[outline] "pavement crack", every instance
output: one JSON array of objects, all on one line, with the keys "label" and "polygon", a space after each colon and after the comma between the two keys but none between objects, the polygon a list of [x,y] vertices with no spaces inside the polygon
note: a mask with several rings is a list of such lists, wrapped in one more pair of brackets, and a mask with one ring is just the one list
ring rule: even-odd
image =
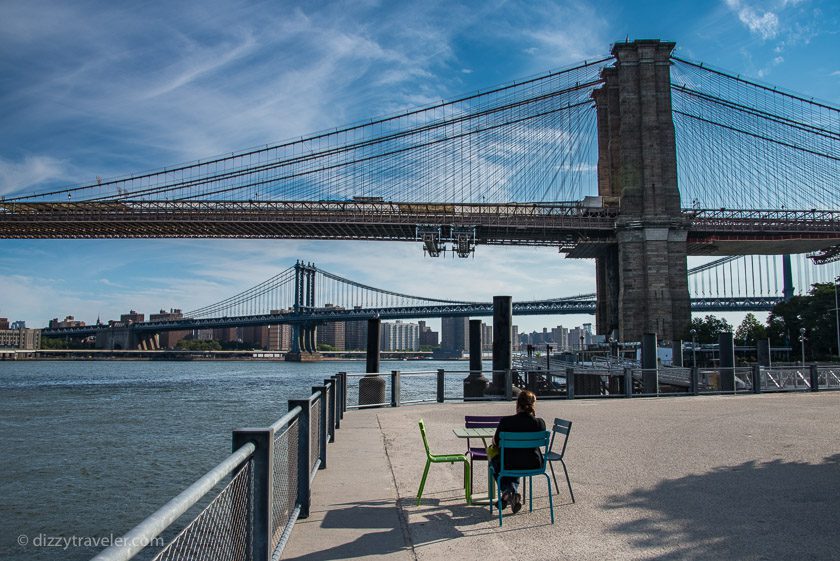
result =
[{"label": "pavement crack", "polygon": [[401,506],[401,498],[393,465],[390,456],[384,431],[381,422],[380,416],[377,413],[376,417],[382,439],[383,449],[384,449],[396,496],[395,504],[401,529],[405,543],[409,546],[413,559],[418,561],[418,557],[411,536],[409,529],[409,524],[407,514]]}]

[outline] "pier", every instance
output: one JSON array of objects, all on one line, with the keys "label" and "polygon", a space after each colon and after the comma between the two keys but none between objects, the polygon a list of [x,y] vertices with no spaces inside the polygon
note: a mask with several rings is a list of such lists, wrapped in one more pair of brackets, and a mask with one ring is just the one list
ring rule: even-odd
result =
[{"label": "pier", "polygon": [[[840,543],[835,527],[840,490],[840,425],[837,419],[840,392],[798,393],[619,400],[539,401],[536,413],[549,421],[558,416],[575,422],[566,457],[577,503],[572,504],[560,473],[561,492],[555,496],[556,525],[550,525],[545,482],[536,482],[534,511],[505,516],[503,529],[485,506],[464,504],[461,466],[433,465],[420,507],[414,503],[425,459],[416,421],[425,419],[432,450],[441,453],[462,452],[463,443],[452,435],[452,428],[463,425],[464,414],[512,414],[513,403],[434,404],[347,412],[330,454],[330,464],[313,483],[310,517],[296,523],[282,558],[298,560],[353,559],[489,559],[514,558],[586,560],[619,559],[835,559]],[[484,462],[476,462],[475,491],[484,484]]]}]

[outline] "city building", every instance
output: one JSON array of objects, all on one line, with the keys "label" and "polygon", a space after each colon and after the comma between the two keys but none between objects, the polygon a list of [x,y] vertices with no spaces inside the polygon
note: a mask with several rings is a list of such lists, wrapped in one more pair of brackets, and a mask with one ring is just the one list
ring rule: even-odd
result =
[{"label": "city building", "polygon": [[481,326],[481,330],[482,352],[492,352],[493,348],[493,325],[488,325],[482,322]]},{"label": "city building", "polygon": [[69,315],[65,317],[65,319],[60,321],[56,318],[51,319],[48,325],[50,329],[62,328],[71,327],[83,327],[86,325],[84,321],[75,320],[73,315]]},{"label": "city building", "polygon": [[441,321],[441,349],[447,351],[456,353],[468,350],[469,346],[469,318],[465,317],[444,317]]},{"label": "city building", "polygon": [[8,321],[6,329],[0,329],[0,348],[11,348],[28,350],[41,349],[41,329],[30,329],[24,328],[14,329],[8,328]]},{"label": "city building", "polygon": [[[336,321],[318,325],[316,332],[316,345],[326,344],[331,346],[336,350],[346,350],[346,326],[344,321]],[[342,310],[345,308],[337,307],[331,304],[326,304],[325,308],[330,308],[338,310]]]},{"label": "city building", "polygon": [[439,344],[439,333],[427,326],[425,321],[421,321],[418,323],[420,335],[420,343],[421,347],[437,347]]},{"label": "city building", "polygon": [[124,324],[132,323],[145,322],[145,316],[143,313],[139,313],[134,310],[130,310],[129,314],[122,314],[119,321]]},{"label": "city building", "polygon": [[416,351],[420,349],[419,325],[414,323],[404,323],[398,320],[395,322],[383,322],[381,325],[381,350],[386,351]]},{"label": "city building", "polygon": [[[367,320],[362,320],[360,321],[349,321],[345,322],[345,350],[365,350],[367,347]],[[356,306],[355,309],[361,309],[361,306]]]},{"label": "city building", "polygon": [[26,327],[26,323],[24,320],[20,320],[11,323],[10,329],[25,329]]},{"label": "city building", "polygon": [[[178,342],[188,337],[192,332],[188,330],[182,330],[178,331],[163,331],[159,333],[159,343],[161,348],[165,348],[172,349],[176,348]],[[183,312],[179,309],[172,309],[168,312],[162,309],[156,314],[150,314],[149,321],[153,322],[158,321],[173,321],[183,319]]]},{"label": "city building", "polygon": [[9,319],[7,318],[0,317],[0,330],[6,330],[10,329]]}]

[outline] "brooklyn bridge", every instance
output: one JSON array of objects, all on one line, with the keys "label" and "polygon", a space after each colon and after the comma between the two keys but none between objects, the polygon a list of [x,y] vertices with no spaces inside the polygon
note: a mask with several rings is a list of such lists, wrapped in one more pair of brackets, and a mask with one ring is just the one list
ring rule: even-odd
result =
[{"label": "brooklyn bridge", "polygon": [[[614,44],[611,55],[462,97],[277,144],[153,171],[45,192],[13,195],[0,200],[0,238],[244,238],[408,241],[418,243],[430,257],[450,253],[468,258],[480,244],[551,246],[569,258],[596,260],[596,298],[560,298],[519,313],[551,313],[586,303],[595,312],[597,333],[614,334],[622,341],[639,341],[646,332],[670,340],[686,336],[692,308],[712,310],[689,292],[688,255],[719,256],[718,267],[735,259],[807,253],[815,268],[834,268],[840,259],[840,109],[673,55],[674,43],[644,40]],[[442,306],[434,315],[480,314],[480,304],[443,301],[416,303],[413,317],[426,317],[416,308]],[[298,322],[326,319],[299,315],[324,312],[303,296],[299,275],[291,305]],[[762,310],[787,294],[792,273],[787,259],[781,260],[782,291],[760,304]],[[268,322],[272,304],[263,298],[266,307],[236,317]],[[717,305],[749,310],[751,296],[727,304],[717,294]],[[231,321],[231,311],[217,311],[205,321]],[[732,286],[741,275],[727,277]]]}]

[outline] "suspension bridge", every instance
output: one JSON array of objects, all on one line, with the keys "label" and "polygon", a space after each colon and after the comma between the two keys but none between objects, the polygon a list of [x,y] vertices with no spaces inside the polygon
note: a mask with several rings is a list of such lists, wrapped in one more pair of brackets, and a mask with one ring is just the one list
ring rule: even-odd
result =
[{"label": "suspension bridge", "polygon": [[[618,333],[621,340],[638,340],[649,331],[669,340],[684,335],[698,299],[689,295],[687,255],[724,256],[807,254],[815,265],[840,261],[840,190],[837,185],[840,157],[840,109],[673,55],[674,43],[644,40],[614,44],[608,56],[432,105],[285,142],[149,172],[36,193],[18,193],[0,200],[0,238],[293,238],[339,240],[417,241],[428,255],[437,256],[449,251],[466,258],[481,244],[554,246],[568,257],[596,259],[596,332]],[[545,308],[549,314],[583,302],[558,299]],[[427,302],[414,311],[438,306],[462,306],[466,303]],[[482,315],[476,302],[468,315]]]},{"label": "suspension bridge", "polygon": [[[441,299],[406,294],[366,285],[300,261],[292,267],[235,295],[170,319],[126,324],[115,322],[110,328],[122,329],[129,328],[136,334],[286,324],[306,325],[308,329],[327,322],[361,321],[370,319],[395,320],[449,317],[477,317],[493,315],[493,303]],[[790,266],[791,276],[785,285],[785,258],[774,256],[759,258],[747,256],[723,258],[691,269],[688,276],[692,285],[692,310],[697,312],[766,311],[793,294],[793,270],[799,287],[809,287],[812,283],[830,281],[832,274],[840,274],[840,263],[818,268],[802,258]],[[581,294],[555,299],[513,302],[513,315],[548,315],[595,314],[596,294]],[[82,326],[44,329],[42,335],[80,337],[99,334],[106,326]]]}]

